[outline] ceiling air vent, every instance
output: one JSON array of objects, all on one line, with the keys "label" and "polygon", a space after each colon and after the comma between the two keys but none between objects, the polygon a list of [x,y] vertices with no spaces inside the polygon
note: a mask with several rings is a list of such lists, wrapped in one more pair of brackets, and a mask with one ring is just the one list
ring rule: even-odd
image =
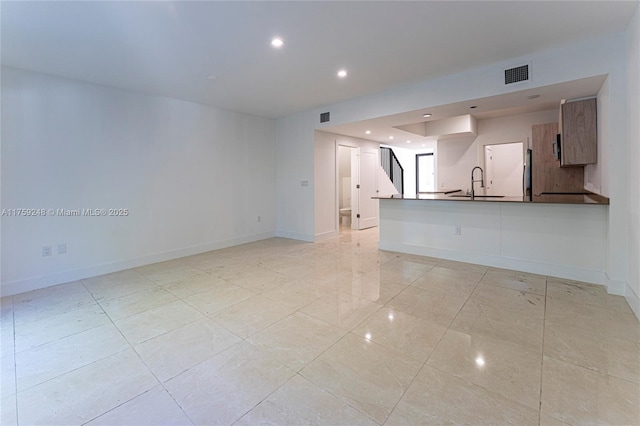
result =
[{"label": "ceiling air vent", "polygon": [[329,112],[325,112],[320,114],[320,123],[330,122],[330,114]]},{"label": "ceiling air vent", "polygon": [[529,64],[524,65],[507,69],[504,70],[505,80],[505,85],[521,82],[529,81]]}]

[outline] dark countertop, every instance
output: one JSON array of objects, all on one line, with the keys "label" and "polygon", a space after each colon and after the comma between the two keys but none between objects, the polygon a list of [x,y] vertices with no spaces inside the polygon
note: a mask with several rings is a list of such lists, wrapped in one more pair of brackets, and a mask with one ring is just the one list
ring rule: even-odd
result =
[{"label": "dark countertop", "polygon": [[533,196],[533,202],[521,196],[507,196],[499,198],[486,198],[481,195],[477,195],[474,199],[467,197],[455,196],[465,194],[461,191],[452,190],[448,191],[441,190],[445,192],[420,193],[415,196],[407,197],[400,195],[373,197],[377,199],[418,200],[452,201],[475,202],[493,202],[526,203],[537,204],[541,203],[545,204],[574,204],[597,205],[609,205],[609,198],[594,193],[588,192],[571,194],[567,193],[544,193]]}]

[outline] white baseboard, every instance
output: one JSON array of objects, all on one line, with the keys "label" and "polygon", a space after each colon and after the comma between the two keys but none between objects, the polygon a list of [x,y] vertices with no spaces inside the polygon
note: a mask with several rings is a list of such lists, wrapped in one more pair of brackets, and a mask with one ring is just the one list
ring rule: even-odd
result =
[{"label": "white baseboard", "polygon": [[318,234],[315,235],[315,242],[318,242],[327,240],[339,236],[339,231],[335,230],[331,231],[330,231]]},{"label": "white baseboard", "polygon": [[605,285],[608,293],[614,295],[625,296],[626,290],[628,284],[624,281],[614,280],[610,278],[606,273],[605,276]]},{"label": "white baseboard", "polygon": [[113,262],[58,272],[44,276],[36,277],[2,283],[0,292],[2,296],[8,296],[56,285],[129,269],[159,262],[176,259],[206,252],[275,237],[275,232],[259,233],[231,239],[213,242],[145,256],[138,258]]},{"label": "white baseboard", "polygon": [[601,285],[605,285],[605,274],[601,271],[585,269],[568,266],[529,261],[505,257],[427,247],[411,245],[401,243],[387,242],[380,241],[379,248],[385,250],[451,260],[519,271],[568,279]]},{"label": "white baseboard", "polygon": [[632,288],[628,283],[626,283],[625,294],[624,293],[625,298],[630,306],[636,317],[640,320],[640,297]]},{"label": "white baseboard", "polygon": [[315,242],[315,236],[313,235],[294,232],[281,230],[277,230],[275,234],[276,237],[286,238],[308,242]]}]

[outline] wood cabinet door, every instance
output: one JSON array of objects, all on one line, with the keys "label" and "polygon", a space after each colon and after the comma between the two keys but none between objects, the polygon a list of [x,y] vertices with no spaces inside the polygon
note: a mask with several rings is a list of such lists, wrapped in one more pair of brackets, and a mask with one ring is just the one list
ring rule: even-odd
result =
[{"label": "wood cabinet door", "polygon": [[536,202],[536,195],[543,193],[560,193],[565,192],[569,193],[584,192],[584,167],[561,168],[553,147],[558,130],[558,123],[547,123],[532,126],[532,181],[533,201]]},{"label": "wood cabinet door", "polygon": [[561,156],[562,166],[567,166],[593,164],[597,162],[597,107],[596,98],[564,103],[561,105],[562,123]]}]

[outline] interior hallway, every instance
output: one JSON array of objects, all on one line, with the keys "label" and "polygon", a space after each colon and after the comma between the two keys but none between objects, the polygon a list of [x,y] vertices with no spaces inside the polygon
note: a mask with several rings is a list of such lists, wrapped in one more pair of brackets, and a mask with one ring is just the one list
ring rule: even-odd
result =
[{"label": "interior hallway", "polygon": [[61,285],[1,299],[2,424],[120,424],[440,424],[444,423],[537,425],[586,424],[640,424],[640,326],[623,297],[607,295],[603,287],[505,270],[377,250],[378,227],[363,231],[342,230],[340,237],[314,244],[275,238]]}]

